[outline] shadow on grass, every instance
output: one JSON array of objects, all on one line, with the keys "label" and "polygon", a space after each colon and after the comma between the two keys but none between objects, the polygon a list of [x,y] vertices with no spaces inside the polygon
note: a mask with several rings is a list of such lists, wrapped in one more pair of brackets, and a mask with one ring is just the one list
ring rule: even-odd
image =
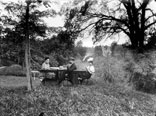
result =
[{"label": "shadow on grass", "polygon": [[73,87],[84,85],[85,86],[91,86],[97,83],[96,82],[96,81],[92,79],[86,80],[81,84],[82,83],[77,84],[73,84],[69,81],[66,80],[62,81],[59,85],[57,80],[48,79],[44,79],[44,81],[40,83],[44,86],[56,86],[61,87],[59,86]]}]

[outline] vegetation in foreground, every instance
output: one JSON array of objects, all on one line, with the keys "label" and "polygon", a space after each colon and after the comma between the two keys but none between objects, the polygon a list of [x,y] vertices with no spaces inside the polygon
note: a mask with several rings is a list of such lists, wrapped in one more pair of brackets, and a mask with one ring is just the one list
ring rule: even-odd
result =
[{"label": "vegetation in foreground", "polygon": [[[149,65],[155,63],[155,58],[153,55],[154,53],[150,52],[150,55],[143,54],[135,55],[131,52],[125,53],[122,57],[120,53],[115,52],[114,56],[101,56],[95,57],[94,62],[96,69],[96,73],[94,77],[89,82],[89,84],[85,84],[77,86],[67,86],[69,85],[61,86],[62,87],[50,84],[51,85],[45,84],[47,86],[37,85],[33,92],[27,92],[26,85],[26,77],[10,77],[1,76],[0,81],[10,82],[4,85],[11,85],[11,81],[13,83],[12,86],[6,86],[2,88],[1,82],[0,85],[0,111],[2,116],[13,116],[11,115],[20,116],[38,116],[42,111],[49,116],[110,116],[154,116],[156,109],[156,97],[153,95],[147,94],[140,92],[135,91],[134,89],[140,90],[135,87],[137,84],[144,92],[150,92],[155,89],[155,85],[154,81],[148,80],[153,77],[146,74],[151,74],[154,68]],[[18,75],[17,74],[16,70],[11,70],[21,68],[16,65],[15,66],[4,68],[6,69],[0,72],[8,74],[8,70],[12,76],[12,74]],[[78,69],[84,67],[85,63],[80,60],[75,60],[78,65]],[[143,86],[139,86],[139,85],[143,83],[145,84]],[[128,86],[131,81],[132,85]],[[134,80],[130,81],[131,77]],[[138,73],[140,75],[134,75]],[[145,71],[149,68],[150,70]],[[144,69],[143,71],[140,69]],[[13,86],[18,85],[20,86]]]},{"label": "vegetation in foreground", "polygon": [[156,102],[152,96],[142,93],[123,88],[123,87],[109,85],[101,82],[98,80],[93,80],[93,79],[88,82],[90,83],[77,86],[70,86],[66,85],[61,87],[49,85],[43,86],[42,85],[38,86],[31,92],[26,92],[26,87],[12,88],[0,88],[0,108],[1,116],[10,116],[14,115],[19,116],[38,116],[42,111],[49,116],[110,116],[154,116],[155,112],[154,105]]}]

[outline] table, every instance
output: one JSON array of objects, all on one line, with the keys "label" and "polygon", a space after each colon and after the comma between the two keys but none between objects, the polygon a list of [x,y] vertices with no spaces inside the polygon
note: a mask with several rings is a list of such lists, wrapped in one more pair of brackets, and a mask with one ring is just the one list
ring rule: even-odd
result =
[{"label": "table", "polygon": [[35,80],[37,76],[40,72],[36,70],[32,70],[32,72],[31,70],[32,76],[34,79]]},{"label": "table", "polygon": [[89,72],[85,71],[74,70],[74,71],[69,72],[65,69],[59,69],[55,70],[39,70],[39,72],[44,74],[46,79],[46,74],[49,73],[55,73],[55,79],[53,80],[58,81],[58,83],[59,85],[62,81],[67,80],[71,82],[73,84],[79,84],[81,81],[81,84],[84,80],[88,79],[87,80],[91,77],[91,73],[90,75]]}]

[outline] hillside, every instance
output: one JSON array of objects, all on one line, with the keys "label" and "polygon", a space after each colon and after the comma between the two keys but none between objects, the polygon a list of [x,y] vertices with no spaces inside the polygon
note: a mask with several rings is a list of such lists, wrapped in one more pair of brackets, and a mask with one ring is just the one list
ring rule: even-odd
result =
[{"label": "hillside", "polygon": [[44,112],[48,116],[154,116],[155,113],[154,104],[156,104],[156,96],[146,94],[139,92],[134,91],[117,86],[112,86],[92,79],[88,84],[80,85],[75,87],[71,86],[60,86],[62,87],[48,85],[44,86],[40,85],[33,91],[28,93],[24,87],[14,89],[8,88],[0,88],[0,111],[3,116],[9,116],[13,115],[20,116],[38,116],[40,112]]}]

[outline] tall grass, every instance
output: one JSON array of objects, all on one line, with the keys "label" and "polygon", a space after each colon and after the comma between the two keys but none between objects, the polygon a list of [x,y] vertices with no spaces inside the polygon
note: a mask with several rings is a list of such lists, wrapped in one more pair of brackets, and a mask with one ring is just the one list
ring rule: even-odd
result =
[{"label": "tall grass", "polygon": [[155,101],[151,99],[151,97],[145,94],[134,92],[136,91],[127,91],[123,89],[119,88],[115,86],[101,85],[86,86],[80,85],[82,86],[72,87],[67,87],[45,86],[41,86],[37,87],[34,91],[27,93],[26,88],[10,89],[4,89],[0,88],[0,111],[2,116],[37,116],[42,112],[43,112],[48,116],[107,116],[105,115],[112,116],[123,116],[121,115],[128,116],[130,115],[135,116],[154,116],[154,110],[153,106]]},{"label": "tall grass", "polygon": [[156,81],[153,79],[156,78],[156,73],[153,73],[155,68],[155,64],[156,60],[154,55],[156,53],[151,51],[146,53],[140,54],[136,53],[129,50],[125,55],[123,58],[122,55],[124,55],[119,53],[121,52],[115,53],[117,54],[113,56],[109,55],[103,56],[99,56],[95,57],[94,64],[96,68],[96,77],[100,77],[104,82],[111,84],[115,84],[119,85],[133,88],[137,90],[145,91],[146,92],[151,92],[149,93],[156,91]]}]

